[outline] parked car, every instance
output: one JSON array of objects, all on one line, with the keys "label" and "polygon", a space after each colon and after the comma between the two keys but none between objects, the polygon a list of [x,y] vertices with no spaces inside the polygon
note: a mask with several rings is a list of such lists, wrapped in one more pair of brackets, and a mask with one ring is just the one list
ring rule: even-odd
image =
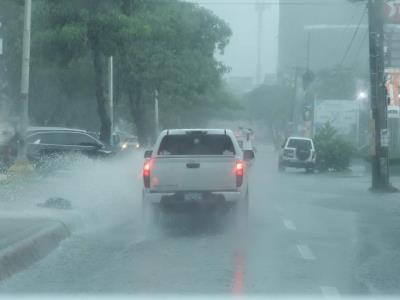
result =
[{"label": "parked car", "polygon": [[27,147],[27,156],[30,161],[37,165],[42,165],[50,159],[61,156],[73,154],[78,154],[90,157],[106,157],[111,155],[112,151],[107,146],[84,130],[66,128],[50,127],[32,127],[28,129],[26,141]]},{"label": "parked car", "polygon": [[236,211],[247,215],[248,203],[248,178],[245,160],[254,158],[254,153],[250,150],[243,153],[232,131],[221,129],[202,129],[198,130],[180,129],[162,131],[153,150],[145,152],[145,162],[143,172],[144,187],[143,192],[143,208],[145,219],[151,213],[158,216],[160,211],[173,207],[179,207],[187,205],[215,207],[233,207]]},{"label": "parked car", "polygon": [[307,172],[313,172],[315,168],[316,162],[316,153],[313,141],[312,139],[301,137],[288,137],[284,143],[281,148],[278,166],[279,166],[279,170],[283,171],[286,167],[297,168],[305,168]]}]

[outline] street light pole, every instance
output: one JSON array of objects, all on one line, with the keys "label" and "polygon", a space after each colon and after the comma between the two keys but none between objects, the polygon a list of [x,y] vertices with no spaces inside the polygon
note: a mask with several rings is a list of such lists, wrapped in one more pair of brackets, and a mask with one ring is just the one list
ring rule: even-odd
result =
[{"label": "street light pole", "polygon": [[266,2],[265,4],[262,0],[256,3],[256,11],[258,15],[257,26],[257,54],[256,79],[256,83],[257,85],[262,83],[262,48],[263,26],[263,20],[264,14],[266,7]]},{"label": "street light pole", "polygon": [[[20,138],[24,139],[26,135],[27,129],[29,125],[29,86],[30,64],[30,51],[31,29],[31,0],[25,0],[24,19],[23,43],[22,54],[21,82],[20,99],[20,124],[18,130]],[[22,142],[19,149],[18,154],[20,159],[26,159],[26,147],[24,142]]]},{"label": "street light pole", "polygon": [[154,101],[155,109],[155,137],[156,139],[159,133],[159,106],[158,97],[159,95],[158,90],[155,90],[155,103]]},{"label": "street light pole", "polygon": [[306,66],[306,70],[309,71],[310,69],[310,63],[311,47],[311,33],[312,32],[308,31],[307,36],[307,49]]},{"label": "street light pole", "polygon": [[110,121],[111,132],[110,137],[110,145],[113,145],[113,141],[114,123],[114,93],[113,88],[114,90],[113,73],[113,56],[109,56],[109,78],[108,85],[109,101]]}]

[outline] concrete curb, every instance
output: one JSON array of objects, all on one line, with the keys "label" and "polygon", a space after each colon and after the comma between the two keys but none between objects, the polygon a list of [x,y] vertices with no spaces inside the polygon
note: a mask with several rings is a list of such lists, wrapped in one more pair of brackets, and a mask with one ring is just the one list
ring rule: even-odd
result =
[{"label": "concrete curb", "polygon": [[58,246],[61,241],[70,236],[70,233],[66,226],[62,223],[56,223],[56,224],[39,232],[31,237],[16,244],[8,247],[0,251],[0,281],[24,269],[43,258]]}]

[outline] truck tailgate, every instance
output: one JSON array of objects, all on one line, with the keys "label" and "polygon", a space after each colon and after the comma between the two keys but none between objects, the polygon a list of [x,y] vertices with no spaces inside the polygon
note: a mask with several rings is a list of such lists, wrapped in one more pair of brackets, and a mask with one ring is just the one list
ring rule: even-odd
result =
[{"label": "truck tailgate", "polygon": [[183,156],[179,157],[158,157],[153,160],[151,168],[151,181],[150,190],[160,192],[191,191],[227,191],[236,189],[236,175],[235,170],[236,158],[232,156],[208,156],[198,157]]}]

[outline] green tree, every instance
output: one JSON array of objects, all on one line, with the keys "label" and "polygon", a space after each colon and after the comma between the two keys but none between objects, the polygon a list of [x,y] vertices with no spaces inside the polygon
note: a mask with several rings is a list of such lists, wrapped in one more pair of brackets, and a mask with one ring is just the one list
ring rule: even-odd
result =
[{"label": "green tree", "polygon": [[352,144],[342,137],[337,133],[336,129],[331,126],[330,123],[326,123],[319,131],[314,137],[314,141],[316,149],[317,161],[317,168],[321,171],[326,171],[330,169],[337,171],[343,171],[349,167],[351,158],[354,150]]},{"label": "green tree", "polygon": [[173,0],[162,2],[150,2],[135,11],[128,10],[124,13],[132,19],[132,31],[139,26],[144,29],[139,32],[135,31],[125,47],[119,49],[119,58],[120,70],[123,81],[123,88],[127,95],[139,138],[142,140],[149,135],[148,129],[150,127],[147,116],[153,102],[154,92],[158,90],[163,116],[170,115],[175,116],[176,124],[180,123],[187,112],[210,105],[216,97],[221,86],[221,76],[227,69],[215,59],[214,55],[216,50],[223,52],[231,34],[229,27],[221,20],[209,11],[193,4]]},{"label": "green tree", "polygon": [[86,57],[92,60],[94,80],[94,90],[97,106],[97,111],[100,121],[100,138],[107,143],[110,139],[111,131],[111,124],[107,106],[106,90],[104,84],[106,76],[105,72],[106,58],[117,53],[117,49],[123,46],[124,38],[124,29],[129,22],[120,11],[129,1],[87,0],[43,0],[37,4],[40,8],[37,16],[39,19],[38,26],[41,30],[36,40],[36,45],[42,52],[42,57],[65,68],[75,61]]},{"label": "green tree", "polygon": [[[35,0],[33,4],[33,12],[31,84],[31,115],[43,125],[85,126],[100,123],[101,140],[108,142],[110,134],[110,120],[108,115],[105,83],[107,75],[105,71],[108,56],[113,55],[115,59],[115,85],[116,110],[126,116],[129,110],[141,142],[152,133],[154,91],[159,91],[161,118],[162,124],[172,126],[203,123],[215,114],[215,110],[235,107],[229,94],[223,91],[221,77],[228,69],[215,59],[215,51],[223,52],[231,34],[229,27],[211,12],[197,5],[175,0],[167,1],[120,0]],[[18,97],[18,90],[20,78],[20,56],[22,28],[23,1],[7,0],[13,25],[7,27],[7,33],[13,41],[7,43],[12,48],[7,69],[12,70],[7,79],[13,85],[14,97]],[[97,109],[98,121],[92,118],[94,105]],[[5,7],[1,1],[0,8]]]}]

